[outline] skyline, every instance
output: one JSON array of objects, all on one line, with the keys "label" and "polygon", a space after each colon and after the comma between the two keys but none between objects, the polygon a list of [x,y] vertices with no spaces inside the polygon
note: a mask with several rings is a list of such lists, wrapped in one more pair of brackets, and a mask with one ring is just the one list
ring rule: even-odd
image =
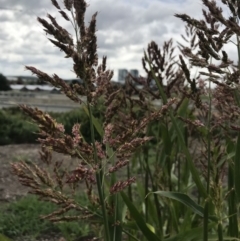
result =
[{"label": "skyline", "polygon": [[[134,77],[139,77],[139,70],[137,69],[118,69],[117,72],[118,74],[116,75],[115,73],[115,78],[111,79],[114,81],[117,82],[121,81],[119,82],[125,81],[125,80],[129,73],[130,74]],[[37,80],[38,78],[37,76],[31,75],[4,75],[7,79],[9,81],[17,81],[17,79],[33,79]],[[64,79],[67,80],[75,80],[80,78],[67,78],[69,79]]]},{"label": "skyline", "polygon": [[[106,0],[92,0],[86,2],[90,4],[87,10],[86,17],[86,26],[89,21],[91,16],[98,10],[97,21],[97,27],[98,47],[99,61],[105,54],[108,58],[107,67],[115,72],[113,79],[118,79],[118,69],[138,69],[141,76],[145,76],[141,61],[144,49],[146,50],[149,42],[153,40],[161,47],[163,42],[173,38],[175,45],[177,41],[181,42],[181,34],[184,34],[185,24],[179,19],[173,16],[177,13],[185,13],[193,17],[198,19],[202,18],[202,3],[198,0],[193,1],[189,0],[127,0],[120,1]],[[44,0],[40,1],[34,0],[30,1],[26,0],[0,0],[0,41],[2,54],[0,60],[0,72],[5,75],[30,75],[32,74],[24,69],[25,65],[33,66],[51,75],[55,73],[64,78],[76,78],[72,70],[72,64],[71,59],[64,58],[64,54],[51,44],[48,40],[41,25],[36,20],[37,16],[46,19],[46,14],[50,13],[58,22],[69,30],[71,26],[63,20],[52,5],[50,0]],[[235,61],[237,57],[234,45],[225,48],[230,57]]]}]

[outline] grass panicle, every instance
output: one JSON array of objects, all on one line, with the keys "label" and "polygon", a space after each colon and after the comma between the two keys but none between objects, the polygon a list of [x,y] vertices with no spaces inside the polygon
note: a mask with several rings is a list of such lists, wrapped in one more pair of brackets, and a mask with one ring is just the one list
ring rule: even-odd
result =
[{"label": "grass panicle", "polygon": [[[23,185],[28,186],[32,193],[44,200],[56,204],[56,210],[42,217],[55,222],[83,219],[95,226],[96,236],[105,241],[138,240],[164,240],[168,241],[181,240],[238,240],[239,236],[239,143],[240,109],[239,86],[240,68],[229,57],[225,47],[233,42],[240,53],[239,1],[225,0],[221,2],[229,9],[231,16],[226,17],[216,1],[203,0],[203,19],[197,20],[185,14],[175,14],[176,17],[186,23],[185,30],[182,40],[175,43],[173,39],[164,42],[162,48],[154,41],[150,42],[143,54],[142,63],[147,77],[135,77],[129,74],[124,87],[119,87],[112,84],[113,71],[107,69],[107,57],[103,57],[100,64],[98,58],[96,29],[97,13],[93,14],[88,26],[84,23],[87,4],[85,0],[63,1],[64,11],[56,0],[51,2],[63,18],[72,23],[74,34],[70,34],[51,14],[47,15],[48,20],[38,18],[49,38],[50,42],[57,47],[72,61],[73,70],[77,77],[83,81],[83,85],[77,83],[69,85],[55,73],[51,76],[31,66],[25,67],[40,79],[60,89],[63,94],[73,101],[79,104],[89,118],[89,138],[85,140],[81,127],[81,120],[73,125],[71,133],[67,133],[64,126],[49,115],[37,109],[22,105],[21,109],[38,125],[39,133],[38,140],[42,147],[40,155],[45,168],[23,162],[16,162],[12,164],[13,171]],[[52,152],[58,152],[72,157],[76,163],[71,170],[63,169],[60,160],[52,160]],[[80,192],[86,194],[87,202],[76,201],[75,195]],[[104,110],[99,116],[94,115],[94,109],[100,102]]]}]

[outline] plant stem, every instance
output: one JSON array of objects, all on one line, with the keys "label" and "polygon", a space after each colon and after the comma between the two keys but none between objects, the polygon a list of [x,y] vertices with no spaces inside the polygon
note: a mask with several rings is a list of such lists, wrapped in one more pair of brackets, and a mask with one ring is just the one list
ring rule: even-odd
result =
[{"label": "plant stem", "polygon": [[148,222],[148,211],[149,213],[148,207],[149,201],[147,196],[149,188],[149,162],[148,157],[149,155],[148,150],[149,152],[148,144],[146,144],[143,148],[144,161],[146,166],[145,171],[145,198],[146,196],[145,201],[145,221]]},{"label": "plant stem", "polygon": [[[105,236],[105,240],[107,241],[111,241],[110,236],[109,226],[107,213],[106,210],[104,198],[104,188],[102,188],[103,180],[103,171],[101,165],[100,165],[99,169],[100,170],[96,172],[97,186],[98,192],[102,210],[104,224]],[[92,117],[92,112],[91,107],[89,102],[87,100],[87,106],[89,113],[90,125],[91,139],[94,151],[94,159],[96,164],[101,164],[98,161],[97,151],[95,143],[94,129]]]},{"label": "plant stem", "polygon": [[141,241],[138,239],[129,232],[125,230],[122,231],[128,235],[128,236],[137,241]]},{"label": "plant stem", "polygon": [[212,106],[211,89],[211,81],[209,80],[208,92],[209,106],[208,117],[208,121],[207,125],[208,125],[207,131],[208,129],[207,138],[207,143],[208,147],[207,156],[208,161],[207,166],[207,199],[205,203],[204,220],[204,227],[203,231],[204,233],[203,238],[204,236],[203,240],[206,241],[208,240],[208,226],[209,208],[209,203],[210,185],[210,175],[211,167],[210,169],[211,161],[211,129],[210,131],[211,125],[211,110]]},{"label": "plant stem", "polygon": [[218,239],[219,241],[223,241],[223,233],[222,222],[219,222],[218,225]]},{"label": "plant stem", "polygon": [[[130,200],[133,201],[132,188],[132,187],[130,184],[128,187],[128,195]],[[127,177],[128,179],[132,176],[131,175],[130,165],[127,165]]]},{"label": "plant stem", "polygon": [[[206,198],[207,196],[206,190],[205,189],[201,181],[200,176],[195,166],[191,157],[191,155],[187,146],[186,145],[183,135],[178,125],[175,116],[173,115],[173,111],[171,106],[169,109],[169,115],[171,119],[173,125],[179,139],[181,147],[185,155],[194,181],[201,195]],[[150,63],[150,61],[146,54],[146,52],[144,52],[144,55],[146,58],[150,69],[159,91],[162,98],[163,104],[166,104],[167,102],[167,97],[163,90],[162,86],[160,84],[157,80],[157,78],[153,69]]]}]

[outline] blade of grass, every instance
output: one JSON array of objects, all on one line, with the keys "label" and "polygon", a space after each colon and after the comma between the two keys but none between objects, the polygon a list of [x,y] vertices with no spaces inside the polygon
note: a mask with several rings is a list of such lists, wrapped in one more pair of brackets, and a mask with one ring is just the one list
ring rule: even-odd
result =
[{"label": "blade of grass", "polygon": [[236,148],[236,152],[234,162],[234,183],[236,195],[237,201],[239,204],[240,200],[240,134],[239,132],[238,136]]},{"label": "blade of grass", "polygon": [[201,216],[202,218],[204,215],[204,211],[203,207],[194,202],[188,195],[181,193],[177,192],[161,191],[156,191],[158,192],[154,192],[154,193],[162,196],[165,197],[176,200],[182,203],[188,207],[192,209],[193,212]]},{"label": "blade of grass", "polygon": [[[201,195],[206,198],[207,197],[207,193],[201,181],[200,176],[197,170],[196,169],[191,157],[190,153],[186,145],[182,132],[181,132],[174,116],[173,113],[172,109],[170,107],[169,113],[171,120],[176,131],[182,148],[186,156],[192,176],[193,179],[196,184]],[[149,60],[145,51],[144,50],[144,54],[147,60],[148,64],[157,86],[161,96],[163,100],[163,104],[166,104],[167,102],[167,97],[163,90],[162,86],[160,84],[157,80],[156,76],[153,70]]]},{"label": "blade of grass", "polygon": [[[104,132],[102,127],[98,120],[99,119],[96,119],[92,114],[92,121],[95,128],[101,137],[103,137]],[[83,108],[85,112],[88,116],[89,117],[90,117],[88,109],[84,104],[83,107]]]},{"label": "blade of grass", "polygon": [[2,234],[0,234],[0,241],[10,241],[12,240]]},{"label": "blade of grass", "polygon": [[[202,240],[203,231],[203,227],[197,227],[199,228],[194,228],[184,232],[176,235],[176,236],[169,238],[163,240],[166,241],[180,241],[184,240],[185,241],[190,240],[199,241],[197,240]],[[215,225],[215,223],[212,223],[208,225],[210,226],[208,227],[213,228]]]},{"label": "blade of grass", "polygon": [[203,222],[203,241],[207,241],[208,239],[208,217],[209,205],[208,201],[209,202],[207,198],[205,201],[204,207]]},{"label": "blade of grass", "polygon": [[[104,182],[104,174],[102,169],[100,169],[100,171],[96,173],[97,187],[98,192],[101,205],[102,212],[103,218],[104,227],[105,237],[106,241],[110,241],[111,240],[110,227],[108,216],[105,204],[105,194],[103,186],[102,186]],[[94,121],[96,124],[96,122],[92,113],[91,107],[89,102],[87,102],[87,110],[89,115],[91,135],[91,141],[93,146],[94,154],[94,159],[95,163],[99,163],[98,160],[97,150],[96,148],[94,130]]]},{"label": "blade of grass", "polygon": [[122,220],[122,216],[123,212],[122,213],[123,208],[122,201],[119,197],[119,194],[117,194],[113,196],[115,196],[114,205],[115,203],[114,212],[115,212],[114,217],[114,225],[115,223],[113,230],[113,241],[122,241],[122,225],[118,225],[117,222],[121,220]]},{"label": "blade of grass", "polygon": [[[228,235],[231,235],[229,236],[238,238],[238,225],[237,208],[236,195],[234,191],[234,174],[233,161],[229,160],[228,165],[228,190],[229,194],[228,199],[228,217],[229,222],[228,229]],[[227,147],[227,153],[231,153],[230,154],[235,152],[235,146],[232,140],[228,138],[226,139]]]},{"label": "blade of grass", "polygon": [[159,237],[154,233],[150,230],[143,218],[143,217],[138,211],[134,205],[129,199],[125,193],[123,192],[121,192],[122,199],[123,199],[129,210],[132,217],[135,221],[137,225],[141,231],[144,236],[145,236],[147,240],[152,241],[160,241]]}]

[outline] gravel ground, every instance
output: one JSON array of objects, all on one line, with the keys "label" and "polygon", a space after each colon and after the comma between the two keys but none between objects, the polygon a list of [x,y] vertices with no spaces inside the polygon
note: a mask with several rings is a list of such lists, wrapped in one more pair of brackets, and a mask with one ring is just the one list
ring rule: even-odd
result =
[{"label": "gravel ground", "polygon": [[[7,202],[15,200],[16,198],[24,196],[28,193],[28,189],[20,184],[15,176],[11,172],[11,167],[10,163],[19,161],[23,160],[24,161],[30,161],[34,162],[41,167],[42,164],[39,153],[40,149],[40,145],[36,144],[22,144],[20,145],[12,145],[0,146],[0,162],[1,166],[0,173],[0,202]],[[54,153],[53,160],[63,160],[63,165],[72,169],[71,164],[72,166],[74,160],[69,157],[61,155],[63,154]]]},{"label": "gravel ground", "polygon": [[[23,144],[19,145],[12,145],[0,146],[0,162],[1,166],[0,171],[0,205],[6,203],[11,202],[17,199],[26,195],[29,190],[18,182],[18,179],[11,172],[11,167],[9,163],[23,160],[24,161],[31,161],[35,163],[40,166],[42,165],[39,154],[40,148],[40,144]],[[68,168],[72,170],[74,168],[76,161],[68,157],[61,154],[55,153],[52,160],[59,161],[63,160],[63,165]],[[62,237],[55,234],[49,235],[41,237],[38,241],[67,241]],[[35,241],[30,238],[25,237],[24,239],[18,239],[13,241]],[[194,150],[195,156],[200,154],[200,150]],[[80,239],[76,241],[83,241],[90,240],[92,239]]]},{"label": "gravel ground", "polygon": [[[42,164],[40,158],[39,151],[41,146],[37,144],[23,144],[21,145],[12,145],[0,146],[0,162],[1,166],[0,171],[0,205],[13,201],[26,195],[29,190],[18,182],[18,179],[11,172],[11,167],[9,163],[23,160],[24,161],[32,161],[41,166]],[[42,237],[38,241],[65,241],[65,239],[55,234],[49,234]],[[53,160],[62,160],[69,166],[71,166],[73,160],[69,157],[67,157],[57,153],[53,154]],[[21,238],[13,241],[33,241],[31,238],[25,237]]]}]

